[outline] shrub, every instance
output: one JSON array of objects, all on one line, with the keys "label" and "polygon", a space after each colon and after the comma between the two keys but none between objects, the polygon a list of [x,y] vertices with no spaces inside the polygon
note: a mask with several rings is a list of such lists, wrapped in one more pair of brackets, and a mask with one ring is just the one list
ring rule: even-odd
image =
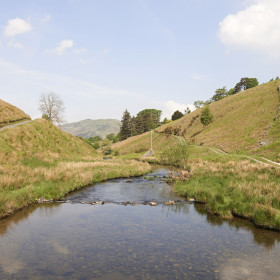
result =
[{"label": "shrub", "polygon": [[210,111],[210,110],[209,106],[207,106],[202,110],[201,115],[201,119],[200,117],[201,123],[205,126],[206,126],[213,122],[214,115],[213,117],[213,115]]},{"label": "shrub", "polygon": [[109,155],[112,154],[113,150],[109,147],[105,149],[104,152],[105,155]]},{"label": "shrub", "polygon": [[167,149],[163,151],[160,155],[160,160],[163,164],[167,164],[172,165],[178,167],[180,167],[184,169],[188,169],[187,162],[188,162],[189,152],[189,147],[188,145],[184,143],[185,144],[178,144]]}]

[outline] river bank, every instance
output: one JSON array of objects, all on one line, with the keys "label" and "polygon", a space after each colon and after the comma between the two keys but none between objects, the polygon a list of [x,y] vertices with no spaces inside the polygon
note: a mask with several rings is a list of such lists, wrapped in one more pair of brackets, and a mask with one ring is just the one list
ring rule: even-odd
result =
[{"label": "river bank", "polygon": [[259,227],[276,231],[280,231],[280,169],[275,167],[253,161],[246,158],[232,156],[228,155],[226,156],[215,154],[203,147],[195,147],[184,145],[189,152],[187,157],[183,160],[174,153],[170,161],[165,157],[163,162],[159,153],[154,157],[140,159],[152,163],[169,163],[176,162],[176,156],[178,160],[176,164],[180,171],[178,176],[174,176],[175,184],[175,190],[181,196],[188,198],[194,198],[198,202],[205,203],[209,213],[220,216],[227,219],[231,219],[235,216],[241,217],[251,221]]},{"label": "river bank", "polygon": [[115,178],[138,176],[148,173],[151,169],[150,164],[136,161],[120,160],[100,161],[62,161],[50,166],[39,166],[35,168],[22,165],[15,169],[10,166],[10,168],[6,166],[1,169],[3,173],[1,177],[0,202],[0,218],[7,216],[24,207],[42,200],[53,200],[62,199],[67,193],[95,183]]}]

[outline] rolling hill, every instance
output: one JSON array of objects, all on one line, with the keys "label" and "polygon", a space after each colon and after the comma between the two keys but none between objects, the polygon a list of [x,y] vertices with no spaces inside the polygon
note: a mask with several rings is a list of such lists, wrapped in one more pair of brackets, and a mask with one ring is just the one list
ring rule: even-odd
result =
[{"label": "rolling hill", "polygon": [[121,123],[119,120],[113,119],[99,119],[95,120],[88,119],[77,122],[65,124],[60,126],[61,129],[75,136],[80,136],[86,138],[97,136],[102,136],[100,137],[105,138],[107,134],[113,133],[115,134],[119,132]]},{"label": "rolling hill", "polygon": [[8,124],[16,122],[30,119],[30,116],[24,113],[23,111],[16,107],[0,99],[0,127],[2,127]]},{"label": "rolling hill", "polygon": [[[119,160],[103,161],[102,156],[88,144],[84,141],[63,131],[49,121],[42,119],[38,119],[26,123],[22,123],[17,126],[11,126],[6,129],[0,131],[0,218],[11,214],[17,210],[32,203],[42,202],[54,199],[62,199],[66,193],[93,183],[113,178],[126,177],[147,173],[150,169],[149,164],[132,161]],[[0,117],[7,121],[16,120],[29,117],[21,111],[8,103],[1,102],[2,110],[0,113]]]},{"label": "rolling hill", "polygon": [[[280,80],[276,80],[236,94],[210,104],[210,108],[211,112],[214,116],[214,122],[207,126],[203,126],[200,121],[200,117],[202,108],[196,110],[176,121],[171,122],[156,129],[157,132],[163,134],[169,131],[172,133],[183,137],[190,143],[200,146],[216,147],[230,153],[243,153],[260,155],[265,156],[273,160],[280,161],[280,94],[279,92]],[[136,152],[139,146],[148,150],[149,146],[148,136],[138,137],[136,142],[134,137],[113,146],[122,153]]]}]

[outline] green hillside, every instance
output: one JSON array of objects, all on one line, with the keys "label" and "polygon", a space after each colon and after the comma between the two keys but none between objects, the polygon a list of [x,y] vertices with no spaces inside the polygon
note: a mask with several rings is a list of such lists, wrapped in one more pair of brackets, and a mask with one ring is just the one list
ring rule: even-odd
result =
[{"label": "green hillside", "polygon": [[112,178],[125,177],[147,173],[150,169],[148,164],[131,161],[115,160],[105,162],[90,145],[80,139],[61,130],[50,122],[44,119],[40,119],[4,130],[0,131],[0,218],[4,216],[8,215],[21,208],[42,199],[60,199],[64,197],[66,193],[89,184]]},{"label": "green hillside", "polygon": [[214,122],[204,128],[200,121],[200,117],[202,108],[198,109],[178,120],[158,128],[158,132],[165,132],[167,127],[171,127],[171,130],[182,136],[189,142],[194,144],[213,147],[217,147],[227,152],[238,152],[258,154],[267,156],[275,160],[280,160],[280,121],[278,116],[280,104],[279,91],[280,80],[276,80],[239,93],[210,104],[210,109],[214,117]]},{"label": "green hillside", "polygon": [[0,127],[2,127],[10,123],[12,123],[24,120],[28,120],[31,118],[21,110],[18,108],[0,99]]},{"label": "green hillside", "polygon": [[[174,140],[176,136],[182,136],[189,143],[200,146],[212,147],[216,147],[230,153],[254,154],[267,157],[273,160],[280,161],[280,94],[278,90],[280,81],[276,80],[239,93],[210,104],[210,109],[214,117],[214,122],[205,127],[201,124],[200,117],[202,108],[196,110],[176,121],[171,122],[156,129],[155,136],[158,133],[166,136],[171,132],[170,138],[165,138],[165,145],[163,137],[156,136],[154,140],[154,146],[157,150],[157,146],[162,147],[170,143]],[[112,147],[119,150],[120,154],[125,154],[142,150],[148,150],[150,145],[149,134],[145,134],[133,137],[116,144]],[[159,145],[156,144],[159,140]]]},{"label": "green hillside", "polygon": [[77,122],[65,124],[60,126],[61,129],[75,136],[80,136],[86,138],[97,136],[102,136],[100,137],[105,138],[108,134],[112,133],[116,134],[119,132],[121,123],[119,120],[111,119],[99,119],[95,120],[88,119]]}]

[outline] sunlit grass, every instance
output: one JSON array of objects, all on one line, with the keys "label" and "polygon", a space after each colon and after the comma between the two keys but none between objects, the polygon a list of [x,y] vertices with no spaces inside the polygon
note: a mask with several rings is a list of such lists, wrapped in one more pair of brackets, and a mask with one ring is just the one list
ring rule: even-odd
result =
[{"label": "sunlit grass", "polygon": [[215,162],[198,159],[190,162],[191,168],[190,178],[183,182],[176,182],[176,191],[183,196],[193,197],[197,200],[206,203],[209,211],[227,218],[231,218],[233,214],[251,219],[257,225],[269,228],[280,229],[280,170],[275,168],[263,165],[246,160],[231,160],[227,162]]},{"label": "sunlit grass", "polygon": [[0,127],[2,127],[10,123],[14,123],[19,121],[24,120],[30,119],[30,117],[21,110],[14,106],[8,103],[7,103],[0,99]]}]

